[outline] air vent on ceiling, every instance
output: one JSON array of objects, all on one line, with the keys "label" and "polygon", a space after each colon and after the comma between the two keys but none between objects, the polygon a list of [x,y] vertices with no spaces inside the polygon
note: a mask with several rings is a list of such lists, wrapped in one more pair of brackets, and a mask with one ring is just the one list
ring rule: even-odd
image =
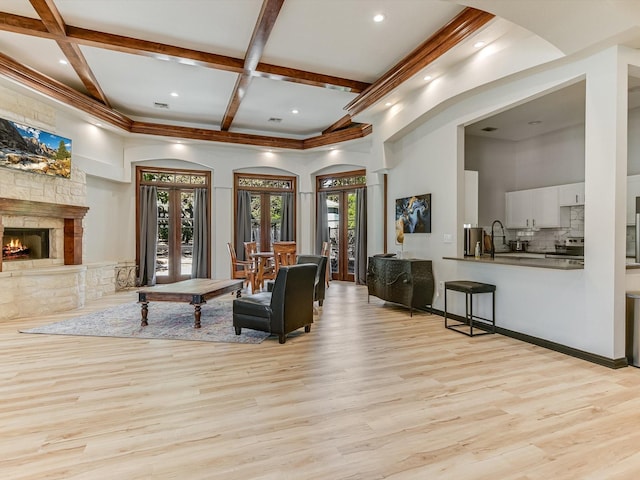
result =
[{"label": "air vent on ceiling", "polygon": [[165,103],[158,102],[154,102],[153,107],[159,109],[169,109],[169,104]]},{"label": "air vent on ceiling", "polygon": [[487,132],[492,132],[497,130],[497,128],[495,127],[484,127],[486,128],[482,128],[481,130]]},{"label": "air vent on ceiling", "polygon": [[282,122],[282,118],[281,118],[272,117],[268,119],[268,122],[277,123],[278,123]]}]

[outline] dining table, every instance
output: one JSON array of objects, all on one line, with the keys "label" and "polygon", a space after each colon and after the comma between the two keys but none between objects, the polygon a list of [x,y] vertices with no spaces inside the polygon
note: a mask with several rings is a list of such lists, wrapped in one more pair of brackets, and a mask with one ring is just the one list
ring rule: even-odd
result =
[{"label": "dining table", "polygon": [[255,264],[255,273],[252,288],[252,292],[256,292],[258,288],[263,288],[264,284],[264,278],[266,270],[270,260],[274,258],[274,251],[261,251],[250,254],[250,257],[254,260]]}]

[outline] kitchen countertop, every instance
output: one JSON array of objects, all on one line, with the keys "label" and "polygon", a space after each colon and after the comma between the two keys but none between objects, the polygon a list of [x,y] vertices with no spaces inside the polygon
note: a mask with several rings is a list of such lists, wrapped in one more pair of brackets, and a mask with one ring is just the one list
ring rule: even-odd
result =
[{"label": "kitchen countertop", "polygon": [[508,254],[496,254],[495,258],[491,258],[490,255],[484,255],[477,259],[474,257],[442,257],[445,259],[476,263],[521,266],[543,268],[562,270],[575,270],[584,269],[584,260],[563,259],[528,256],[521,256],[515,253]]}]

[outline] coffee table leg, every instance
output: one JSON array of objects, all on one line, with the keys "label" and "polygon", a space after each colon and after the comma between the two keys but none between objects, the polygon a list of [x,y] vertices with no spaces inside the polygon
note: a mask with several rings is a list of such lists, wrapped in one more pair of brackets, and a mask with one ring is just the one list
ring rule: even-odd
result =
[{"label": "coffee table leg", "polygon": [[148,302],[142,302],[141,305],[141,326],[147,326],[148,324],[147,320],[148,314]]},{"label": "coffee table leg", "polygon": [[197,328],[201,328],[201,305],[199,304],[195,304],[194,307],[195,308],[194,315],[195,319],[194,324],[194,328],[199,329]]}]

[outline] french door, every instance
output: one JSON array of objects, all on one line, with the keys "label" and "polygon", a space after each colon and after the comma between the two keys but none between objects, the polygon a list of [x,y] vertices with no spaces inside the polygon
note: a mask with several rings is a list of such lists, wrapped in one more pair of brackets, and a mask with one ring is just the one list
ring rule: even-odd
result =
[{"label": "french door", "polygon": [[366,185],[365,171],[356,171],[317,177],[317,192],[326,192],[328,234],[331,247],[329,266],[332,280],[355,281],[356,235],[356,189]]},{"label": "french door", "polygon": [[[194,197],[196,188],[202,188],[208,191],[207,198],[211,198],[209,192],[211,181],[210,171],[184,170],[148,167],[137,167],[136,174],[138,189],[142,185],[155,185],[157,190],[157,253],[155,265],[156,283],[171,283],[191,278],[193,250],[194,224]],[[140,230],[137,234],[137,264],[140,265]],[[210,223],[207,227],[207,238],[210,238]],[[138,210],[137,214],[139,226],[140,213]],[[209,253],[206,258],[211,258]]]},{"label": "french door", "polygon": [[329,239],[331,246],[331,254],[330,259],[332,279],[348,281],[354,281],[355,247],[355,225],[356,221],[355,216],[355,199],[356,195],[355,190],[347,190],[327,195],[327,203],[329,214]]},{"label": "french door", "polygon": [[158,229],[156,271],[156,279],[158,283],[171,283],[187,279],[191,277],[193,243],[193,208],[194,194],[193,190],[185,190],[178,188],[158,188]]}]

